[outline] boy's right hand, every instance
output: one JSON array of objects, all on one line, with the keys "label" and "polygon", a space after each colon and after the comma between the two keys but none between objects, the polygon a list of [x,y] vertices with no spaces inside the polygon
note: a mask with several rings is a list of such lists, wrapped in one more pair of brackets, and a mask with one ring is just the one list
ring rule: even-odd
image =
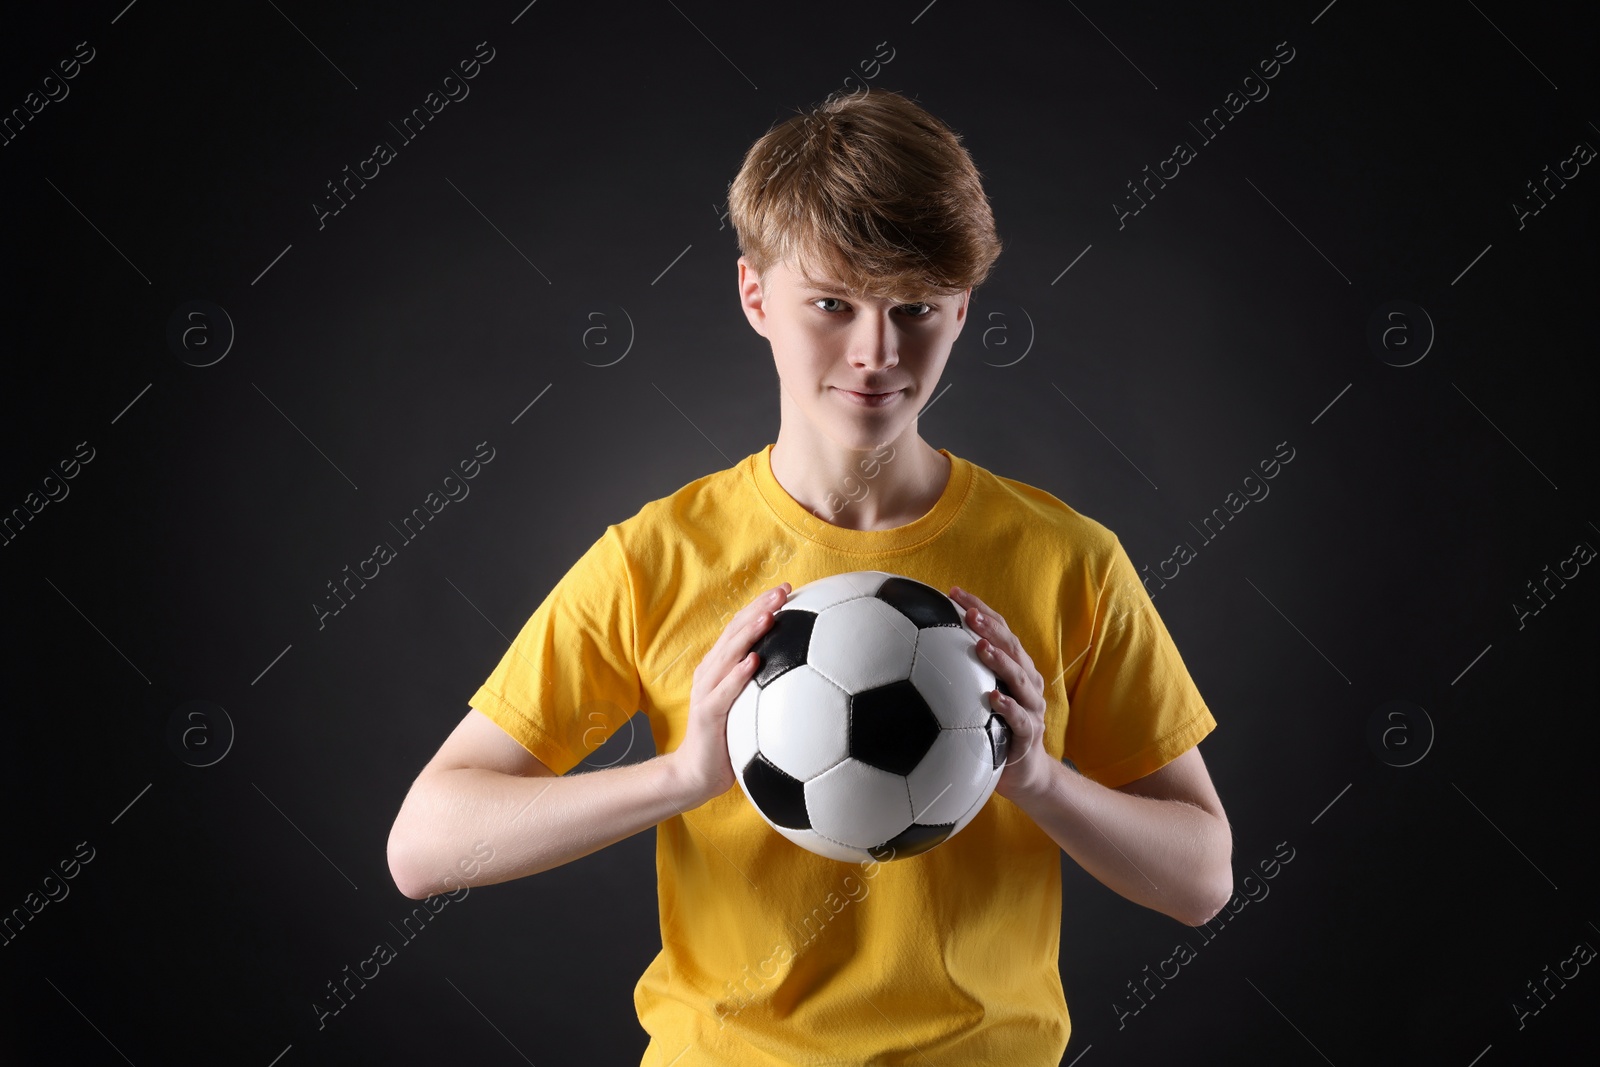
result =
[{"label": "boy's right hand", "polygon": [[725,793],[737,781],[727,746],[727,718],[733,703],[759,667],[759,657],[749,649],[770,626],[774,612],[784,603],[791,589],[787,581],[757,596],[731,619],[721,635],[694,671],[685,736],[678,747],[665,755],[694,807]]}]

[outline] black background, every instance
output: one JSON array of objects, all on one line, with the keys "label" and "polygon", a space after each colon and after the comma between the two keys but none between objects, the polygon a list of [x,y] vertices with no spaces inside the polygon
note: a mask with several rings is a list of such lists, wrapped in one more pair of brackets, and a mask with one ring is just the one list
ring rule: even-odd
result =
[{"label": "black background", "polygon": [[[1591,30],[1561,5],[1225,4],[1190,9],[938,1],[834,7],[688,2],[400,5],[114,3],[33,8],[1,38],[0,108],[10,113],[86,40],[95,58],[0,151],[8,253],[0,510],[19,509],[83,440],[95,457],[0,550],[10,663],[1,915],[20,907],[83,841],[95,858],[0,949],[0,1057],[25,1063],[636,1063],[646,1043],[630,994],[659,945],[652,832],[555,870],[453,901],[321,1030],[312,1005],[416,906],[389,879],[384,842],[405,790],[549,587],[610,522],[775,440],[779,401],[769,349],[738,311],[734,239],[721,206],[745,148],[773,123],[861,81],[906,93],[959,132],[983,173],[1006,247],[919,428],[930,443],[1048,491],[1117,532],[1137,566],[1154,568],[1185,541],[1199,550],[1155,600],[1221,727],[1202,747],[1234,829],[1236,881],[1285,843],[1295,856],[1213,940],[1112,894],[1063,855],[1062,975],[1075,1027],[1064,1063],[1520,1063],[1585,1058],[1600,980],[1588,966],[1518,1025],[1527,982],[1600,938],[1593,839],[1595,577],[1588,566],[1518,626],[1527,583],[1600,537],[1592,482],[1596,178],[1586,166],[1518,226],[1527,182],[1599,139]],[[496,452],[460,500],[321,629],[311,604],[483,440]],[[495,58],[355,199],[319,227],[313,205],[484,41]],[[237,737],[210,767],[168,737],[172,717],[196,699],[224,709]],[[1295,55],[1210,145],[1190,129],[1282,43]],[[1212,543],[1193,529],[1283,441],[1295,458]],[[1183,139],[1197,157],[1120,229],[1114,204]],[[1114,1006],[1182,940],[1197,957],[1121,1026]],[[214,313],[188,349],[168,345],[169,322],[194,299],[222,306],[237,336],[214,364],[226,331]],[[589,769],[652,754],[642,715],[584,762]],[[1425,308],[1400,321],[1411,348],[1368,345],[1372,315],[1395,299]],[[1396,699],[1426,710],[1410,719],[1374,746],[1368,724]],[[214,710],[201,737],[216,753],[227,728]]]}]

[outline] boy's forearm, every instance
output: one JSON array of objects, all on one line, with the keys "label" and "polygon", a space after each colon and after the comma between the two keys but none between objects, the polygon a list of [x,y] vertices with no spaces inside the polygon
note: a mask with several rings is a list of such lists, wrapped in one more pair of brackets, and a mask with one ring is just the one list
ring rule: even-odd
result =
[{"label": "boy's forearm", "polygon": [[480,768],[460,768],[437,771],[419,778],[405,800],[390,836],[390,866],[400,890],[413,900],[459,888],[500,883],[551,869],[582,857],[653,826],[702,802],[679,784],[668,758],[657,756],[641,762],[563,776],[519,777]]},{"label": "boy's forearm", "polygon": [[1120,895],[1191,925],[1199,925],[1213,917],[1232,893],[1232,835],[1226,822],[1189,803],[1128,794],[1100,785],[1064,763],[1054,764],[1047,787],[1032,796],[1013,800],[1084,869]]}]

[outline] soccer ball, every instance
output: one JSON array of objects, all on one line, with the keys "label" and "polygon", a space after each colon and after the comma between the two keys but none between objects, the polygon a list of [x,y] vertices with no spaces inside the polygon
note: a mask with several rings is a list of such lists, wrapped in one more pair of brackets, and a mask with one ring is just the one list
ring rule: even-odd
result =
[{"label": "soccer ball", "polygon": [[753,647],[760,666],[731,706],[727,722],[728,751],[741,788],[763,819],[785,838],[819,855],[846,862],[901,859],[924,853],[965,828],[989,798],[1005,766],[1010,733],[1004,718],[991,710],[986,693],[997,686],[996,676],[976,655],[977,635],[965,624],[961,607],[939,590],[912,579],[879,571],[856,571],[824,577],[794,590]]}]

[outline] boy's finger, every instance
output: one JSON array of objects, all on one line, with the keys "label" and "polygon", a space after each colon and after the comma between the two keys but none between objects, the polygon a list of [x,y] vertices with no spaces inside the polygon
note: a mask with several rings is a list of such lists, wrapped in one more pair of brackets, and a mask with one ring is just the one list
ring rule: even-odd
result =
[{"label": "boy's finger", "polygon": [[745,631],[750,621],[767,607],[774,611],[782,600],[776,600],[768,604],[774,590],[766,590],[759,594],[734,614],[730,619],[712,647],[707,653],[708,657],[716,654],[720,649]]},{"label": "boy's finger", "polygon": [[783,586],[773,589],[769,589],[756,598],[749,607],[752,616],[758,616],[764,612],[775,612],[786,601],[787,593]]},{"label": "boy's finger", "polygon": [[967,590],[957,587],[952,587],[952,596],[962,607],[965,612],[976,610],[986,615],[991,614],[990,609],[982,600]]},{"label": "boy's finger", "polygon": [[[719,679],[734,669],[748,652],[762,626],[761,615],[766,612],[775,612],[786,598],[786,583],[774,590],[768,590],[759,595],[731,620],[706,657],[720,664],[721,669],[717,671]],[[775,595],[781,591],[785,592],[783,596]]]}]

